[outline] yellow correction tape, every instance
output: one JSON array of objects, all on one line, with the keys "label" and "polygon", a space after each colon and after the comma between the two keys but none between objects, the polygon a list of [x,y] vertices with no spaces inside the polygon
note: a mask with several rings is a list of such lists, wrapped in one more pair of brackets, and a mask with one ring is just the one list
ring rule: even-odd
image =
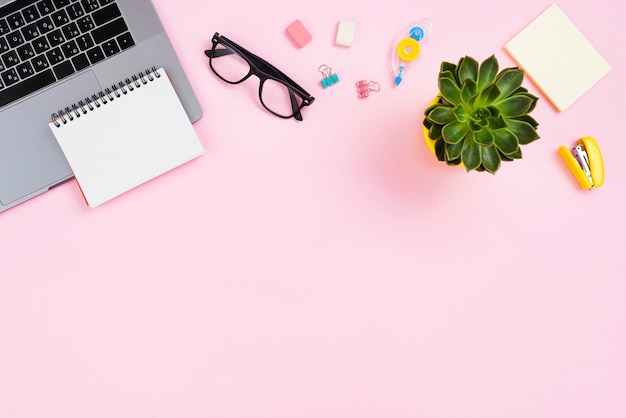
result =
[{"label": "yellow correction tape", "polygon": [[419,55],[420,51],[420,47],[419,43],[416,39],[410,38],[404,38],[398,43],[397,48],[397,53],[399,58],[404,61],[409,62],[415,60]]},{"label": "yellow correction tape", "polygon": [[602,155],[596,141],[590,137],[583,137],[577,141],[577,146],[571,149],[564,146],[559,147],[558,152],[567,166],[583,189],[590,189],[600,187],[604,181],[604,167]]}]

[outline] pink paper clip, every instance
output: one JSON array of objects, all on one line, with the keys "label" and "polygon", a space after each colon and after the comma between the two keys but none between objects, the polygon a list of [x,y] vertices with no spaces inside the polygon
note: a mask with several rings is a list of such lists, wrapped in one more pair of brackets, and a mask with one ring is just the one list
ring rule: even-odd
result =
[{"label": "pink paper clip", "polygon": [[368,97],[370,92],[376,92],[380,91],[380,85],[376,82],[372,81],[368,82],[365,80],[361,80],[356,83],[357,91],[359,98],[364,98]]}]

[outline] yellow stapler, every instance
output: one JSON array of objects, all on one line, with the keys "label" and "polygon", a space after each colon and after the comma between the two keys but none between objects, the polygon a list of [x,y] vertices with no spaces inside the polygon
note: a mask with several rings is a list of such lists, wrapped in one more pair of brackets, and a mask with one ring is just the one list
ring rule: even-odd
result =
[{"label": "yellow stapler", "polygon": [[596,188],[602,185],[604,180],[604,166],[601,152],[597,143],[592,137],[583,137],[577,141],[577,146],[571,149],[571,150],[564,146],[559,147],[558,152],[580,185],[584,189],[589,189]]}]

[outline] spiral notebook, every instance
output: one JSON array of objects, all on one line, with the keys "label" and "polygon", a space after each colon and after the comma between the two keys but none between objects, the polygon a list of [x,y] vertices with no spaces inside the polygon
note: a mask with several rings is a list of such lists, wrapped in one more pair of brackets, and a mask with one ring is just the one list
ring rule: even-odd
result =
[{"label": "spiral notebook", "polygon": [[204,150],[165,71],[153,68],[145,72],[134,75],[122,82],[53,114],[49,126],[66,157],[88,205],[95,207],[203,154]]}]

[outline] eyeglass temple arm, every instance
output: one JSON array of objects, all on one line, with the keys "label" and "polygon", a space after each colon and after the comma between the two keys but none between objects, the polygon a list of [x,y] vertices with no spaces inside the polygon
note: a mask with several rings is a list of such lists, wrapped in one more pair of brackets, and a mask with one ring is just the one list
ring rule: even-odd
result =
[{"label": "eyeglass temple arm", "polygon": [[229,49],[223,48],[219,48],[221,49],[217,49],[205,50],[205,55],[210,58],[216,58],[221,57],[227,55],[234,54],[235,52]]},{"label": "eyeglass temple arm", "polygon": [[300,108],[296,96],[291,88],[288,88],[291,105],[292,106],[293,116],[296,120],[301,121],[303,120],[302,113],[301,115]]}]

